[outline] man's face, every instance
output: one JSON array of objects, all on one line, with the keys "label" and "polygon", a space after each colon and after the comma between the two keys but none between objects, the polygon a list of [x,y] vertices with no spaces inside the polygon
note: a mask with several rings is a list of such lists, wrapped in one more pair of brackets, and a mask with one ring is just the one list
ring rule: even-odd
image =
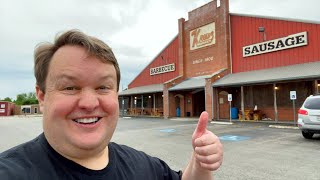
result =
[{"label": "man's face", "polygon": [[46,81],[46,88],[45,95],[37,86],[37,94],[40,104],[40,108],[44,114],[43,128],[46,136],[50,144],[57,150],[70,155],[75,151],[79,150],[90,151],[100,150],[104,149],[110,140],[116,127],[119,113],[116,72],[112,64],[104,63],[95,57],[89,56],[83,48],[76,46],[63,46],[55,53],[50,64]]}]

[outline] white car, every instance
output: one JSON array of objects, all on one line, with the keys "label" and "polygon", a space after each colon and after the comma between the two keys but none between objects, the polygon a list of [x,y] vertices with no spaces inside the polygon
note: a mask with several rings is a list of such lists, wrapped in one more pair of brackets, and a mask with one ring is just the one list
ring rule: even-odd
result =
[{"label": "white car", "polygon": [[311,139],[315,133],[320,134],[320,95],[312,95],[308,97],[307,97],[302,106],[299,110],[298,113],[298,126],[299,128],[302,132],[303,137],[307,139]]}]

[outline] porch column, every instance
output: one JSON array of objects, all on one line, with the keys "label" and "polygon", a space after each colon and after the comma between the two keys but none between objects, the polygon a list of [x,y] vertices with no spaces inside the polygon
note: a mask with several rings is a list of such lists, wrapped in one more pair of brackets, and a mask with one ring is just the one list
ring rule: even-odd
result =
[{"label": "porch column", "polygon": [[312,93],[317,94],[319,93],[319,89],[318,80],[314,80],[314,92]]},{"label": "porch column", "polygon": [[244,120],[245,119],[244,114],[244,88],[245,87],[241,86],[241,111],[242,115],[241,120]]},{"label": "porch column", "polygon": [[273,84],[273,88],[274,100],[274,109],[275,121],[278,122],[278,117],[277,102],[277,98],[276,94],[277,92],[277,88],[276,84]]}]

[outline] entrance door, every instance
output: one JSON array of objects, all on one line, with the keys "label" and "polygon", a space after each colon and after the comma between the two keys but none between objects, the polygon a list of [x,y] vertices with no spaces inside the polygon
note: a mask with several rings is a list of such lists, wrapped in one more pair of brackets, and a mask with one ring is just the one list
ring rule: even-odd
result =
[{"label": "entrance door", "polygon": [[196,117],[199,117],[202,112],[205,111],[205,95],[204,90],[201,91],[194,94],[193,95],[193,104],[194,114],[192,114]]},{"label": "entrance door", "polygon": [[219,119],[228,119],[230,118],[229,107],[228,96],[228,92],[224,91],[221,91],[219,94],[219,100],[218,98],[219,108]]}]

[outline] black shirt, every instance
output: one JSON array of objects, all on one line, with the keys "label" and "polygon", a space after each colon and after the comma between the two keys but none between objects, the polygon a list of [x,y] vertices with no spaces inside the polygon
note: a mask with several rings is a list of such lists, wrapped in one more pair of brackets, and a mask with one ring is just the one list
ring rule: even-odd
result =
[{"label": "black shirt", "polygon": [[120,179],[137,180],[170,180],[181,179],[181,172],[176,172],[170,169],[166,163],[159,159],[148,155],[143,152],[134,149],[124,145],[119,145],[115,143],[109,143],[109,163],[103,170],[92,170],[84,167],[62,156],[53,149],[48,143],[43,133],[33,140],[15,147],[0,154],[0,180],[44,180],[53,179],[60,180],[64,179],[69,180],[99,180],[108,179],[116,180]]}]

